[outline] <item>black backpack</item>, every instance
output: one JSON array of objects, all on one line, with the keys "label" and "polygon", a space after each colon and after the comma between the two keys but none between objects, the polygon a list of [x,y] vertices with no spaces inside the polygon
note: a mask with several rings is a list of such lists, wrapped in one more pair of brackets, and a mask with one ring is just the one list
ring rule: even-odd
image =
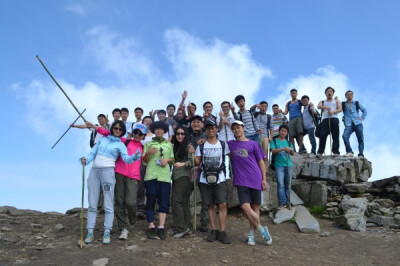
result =
[{"label": "black backpack", "polygon": [[[344,116],[344,113],[346,105],[346,102],[343,101],[342,104],[342,109],[343,115],[342,120],[343,124],[345,120]],[[355,101],[356,109],[357,113],[359,113],[360,108],[359,101]]]},{"label": "black backpack", "polygon": [[[254,130],[256,130],[255,123],[255,117],[252,111],[248,110],[249,114],[250,112],[251,117]],[[239,120],[243,122],[242,119],[242,114],[239,110],[238,112],[239,116]]]},{"label": "black backpack", "polygon": [[[204,144],[206,143],[203,143],[199,146],[200,152],[202,159],[201,169],[203,172],[203,177],[205,174],[205,178],[208,184],[212,185],[216,185],[218,183],[219,175],[222,171],[226,176],[225,156],[225,142],[223,141],[217,140],[221,143],[222,151],[222,163],[219,168],[220,169],[211,169],[213,170],[208,169],[204,163]],[[212,175],[216,177],[215,182],[211,183],[209,183],[208,178],[209,174],[210,176]]]},{"label": "black backpack", "polygon": [[317,114],[314,114],[311,110],[310,104],[309,106],[308,104],[308,108],[307,108],[309,113],[311,116],[313,120],[313,122],[316,127],[321,123],[321,118],[322,120],[320,113],[316,110],[315,110]]},{"label": "black backpack", "polygon": [[[272,155],[270,167],[271,170],[275,170],[275,168],[274,163],[276,154],[272,154],[271,152]],[[273,141],[276,149],[276,138],[273,139]],[[289,147],[290,147],[290,144],[288,140],[286,139],[287,142]]]},{"label": "black backpack", "polygon": [[[90,138],[90,147],[93,148],[95,144],[95,139],[97,135],[97,130],[93,130],[91,133]],[[97,123],[96,126],[98,126]]]}]

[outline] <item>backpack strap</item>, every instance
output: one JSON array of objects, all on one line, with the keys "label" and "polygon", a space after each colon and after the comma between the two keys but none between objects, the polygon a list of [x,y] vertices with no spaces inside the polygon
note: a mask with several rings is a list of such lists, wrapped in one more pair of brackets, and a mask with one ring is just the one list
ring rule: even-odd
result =
[{"label": "backpack strap", "polygon": [[[324,109],[321,109],[321,120],[322,118],[322,117]],[[324,106],[324,99],[322,102],[322,106]]]},{"label": "backpack strap", "polygon": [[220,143],[222,148],[222,161],[219,171],[220,172],[222,171],[226,177],[226,173],[225,158],[225,141],[223,141],[219,140]]},{"label": "backpack strap", "polygon": [[124,142],[125,146],[128,146],[130,142],[130,139],[126,138],[125,143]]},{"label": "backpack strap", "polygon": [[359,101],[355,101],[356,108],[357,114],[359,112],[360,108]]}]

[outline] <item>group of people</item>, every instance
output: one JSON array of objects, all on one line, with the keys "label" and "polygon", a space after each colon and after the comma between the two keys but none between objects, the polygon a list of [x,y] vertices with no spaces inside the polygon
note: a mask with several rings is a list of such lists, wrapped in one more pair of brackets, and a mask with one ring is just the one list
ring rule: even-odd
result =
[{"label": "group of people", "polygon": [[[185,103],[188,93],[184,91],[177,112],[175,105],[171,104],[164,110],[151,110],[147,116],[143,116],[143,109],[139,107],[134,109],[136,122],[128,122],[129,112],[128,108],[114,109],[112,113],[114,121],[110,125],[106,116],[100,113],[97,125],[87,121],[84,125],[71,125],[71,127],[91,129],[91,153],[79,160],[85,165],[94,162],[88,178],[89,200],[86,243],[92,243],[94,238],[93,230],[95,225],[100,193],[103,193],[105,217],[104,225],[103,244],[109,244],[114,215],[114,205],[121,240],[128,238],[130,228],[136,222],[136,218],[146,216],[148,224],[147,235],[149,239],[166,239],[165,222],[171,205],[173,220],[174,239],[187,235],[193,226],[190,209],[190,196],[194,188],[193,179],[197,180],[201,196],[202,204],[199,231],[208,232],[207,240],[211,242],[218,240],[222,243],[229,244],[230,240],[226,230],[228,194],[228,180],[232,178],[237,191],[240,205],[250,224],[247,240],[247,245],[255,245],[255,232],[259,232],[267,246],[273,242],[267,226],[260,224],[260,206],[262,202],[262,191],[267,189],[266,176],[269,164],[269,150],[272,155],[271,165],[275,171],[278,188],[279,208],[290,207],[290,184],[292,176],[292,163],[289,155],[294,155],[296,139],[300,153],[305,153],[303,135],[308,134],[312,145],[311,154],[316,154],[315,131],[319,131],[320,143],[317,156],[321,157],[324,152],[327,136],[331,133],[333,140],[332,150],[335,156],[339,154],[338,134],[339,130],[338,112],[344,111],[345,131],[343,135],[345,142],[347,155],[353,154],[348,140],[352,132],[356,132],[359,143],[359,156],[363,156],[362,120],[366,117],[366,109],[353,99],[353,91],[346,92],[347,102],[340,103],[337,99],[333,99],[334,89],[329,87],[325,91],[327,99],[318,103],[318,109],[322,109],[322,122],[319,123],[318,113],[308,96],[303,96],[301,100],[297,100],[297,90],[291,89],[292,100],[287,103],[283,112],[276,103],[272,106],[273,114],[267,114],[268,104],[265,100],[247,109],[244,95],[237,95],[234,100],[239,110],[229,101],[222,102],[218,116],[213,115],[213,105],[209,100],[203,104],[203,115],[196,114],[197,107],[193,102]],[[158,205],[158,225],[155,224],[155,206]],[[289,113],[289,121],[285,117]],[[363,114],[359,116],[359,109]]]}]

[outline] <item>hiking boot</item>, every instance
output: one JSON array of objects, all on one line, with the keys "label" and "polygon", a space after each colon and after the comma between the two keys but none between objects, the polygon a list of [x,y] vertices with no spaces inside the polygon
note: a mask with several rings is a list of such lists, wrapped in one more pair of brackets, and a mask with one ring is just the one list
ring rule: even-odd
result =
[{"label": "hiking boot", "polygon": [[272,238],[269,233],[267,226],[263,226],[263,230],[264,228],[262,235],[262,237],[266,240],[266,244],[269,245],[273,244],[272,243]]},{"label": "hiking boot", "polygon": [[92,244],[94,239],[94,234],[92,233],[88,233],[84,241],[85,244]]},{"label": "hiking boot", "polygon": [[128,236],[128,230],[125,228],[121,230],[121,233],[119,237],[120,240],[127,240]]},{"label": "hiking boot", "polygon": [[189,228],[187,228],[187,229],[181,232],[176,232],[173,236],[173,238],[181,238],[190,232]]},{"label": "hiking boot", "polygon": [[103,244],[110,244],[110,233],[108,232],[104,232],[103,237]]},{"label": "hiking boot", "polygon": [[250,234],[247,236],[247,242],[246,240],[247,245],[253,246],[257,244],[256,243],[254,239],[254,235]]},{"label": "hiking boot", "polygon": [[225,244],[229,244],[231,243],[228,237],[226,232],[224,231],[220,231],[218,235],[219,235],[218,238],[221,243]]},{"label": "hiking boot", "polygon": [[158,239],[157,232],[156,233],[156,228],[149,228],[147,231],[147,235],[148,239]]},{"label": "hiking boot", "polygon": [[199,231],[202,232],[207,232],[208,230],[208,225],[204,223],[203,222],[199,228]]},{"label": "hiking boot", "polygon": [[166,238],[166,236],[164,228],[160,228],[157,230],[157,234],[158,236],[161,240],[165,240]]},{"label": "hiking boot", "polygon": [[286,203],[286,208],[290,210],[292,209],[292,205],[293,204],[289,203],[287,205]]},{"label": "hiking boot", "polygon": [[358,157],[360,158],[364,158],[364,155],[363,154],[359,154]]},{"label": "hiking boot", "polygon": [[208,235],[207,240],[209,242],[213,242],[217,240],[218,238],[218,231],[216,230],[211,230],[210,234]]},{"label": "hiking boot", "polygon": [[307,153],[307,152],[306,148],[302,147],[304,148],[299,149],[299,152],[300,154]]},{"label": "hiking boot", "polygon": [[352,157],[353,155],[353,153],[347,153],[343,156],[348,157]]}]

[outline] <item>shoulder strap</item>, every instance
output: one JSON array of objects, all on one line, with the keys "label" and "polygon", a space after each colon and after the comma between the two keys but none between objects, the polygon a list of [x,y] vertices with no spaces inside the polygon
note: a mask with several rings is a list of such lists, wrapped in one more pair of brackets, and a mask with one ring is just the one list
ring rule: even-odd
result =
[{"label": "shoulder strap", "polygon": [[271,116],[270,114],[267,114],[267,129],[269,129],[270,128]]},{"label": "shoulder strap", "polygon": [[129,142],[130,144],[130,139],[126,139],[125,142],[125,146],[128,146]]},{"label": "shoulder strap", "polygon": [[242,121],[242,113],[239,111],[238,110],[239,116],[239,120]]},{"label": "shoulder strap", "polygon": [[[323,114],[324,109],[321,109],[321,119]],[[324,99],[322,102],[322,106],[324,106]]]},{"label": "shoulder strap", "polygon": [[355,101],[356,109],[356,110],[358,113],[360,109],[359,102],[359,101]]},{"label": "shoulder strap", "polygon": [[299,100],[297,101],[300,107],[302,106],[302,104],[301,100]]}]

